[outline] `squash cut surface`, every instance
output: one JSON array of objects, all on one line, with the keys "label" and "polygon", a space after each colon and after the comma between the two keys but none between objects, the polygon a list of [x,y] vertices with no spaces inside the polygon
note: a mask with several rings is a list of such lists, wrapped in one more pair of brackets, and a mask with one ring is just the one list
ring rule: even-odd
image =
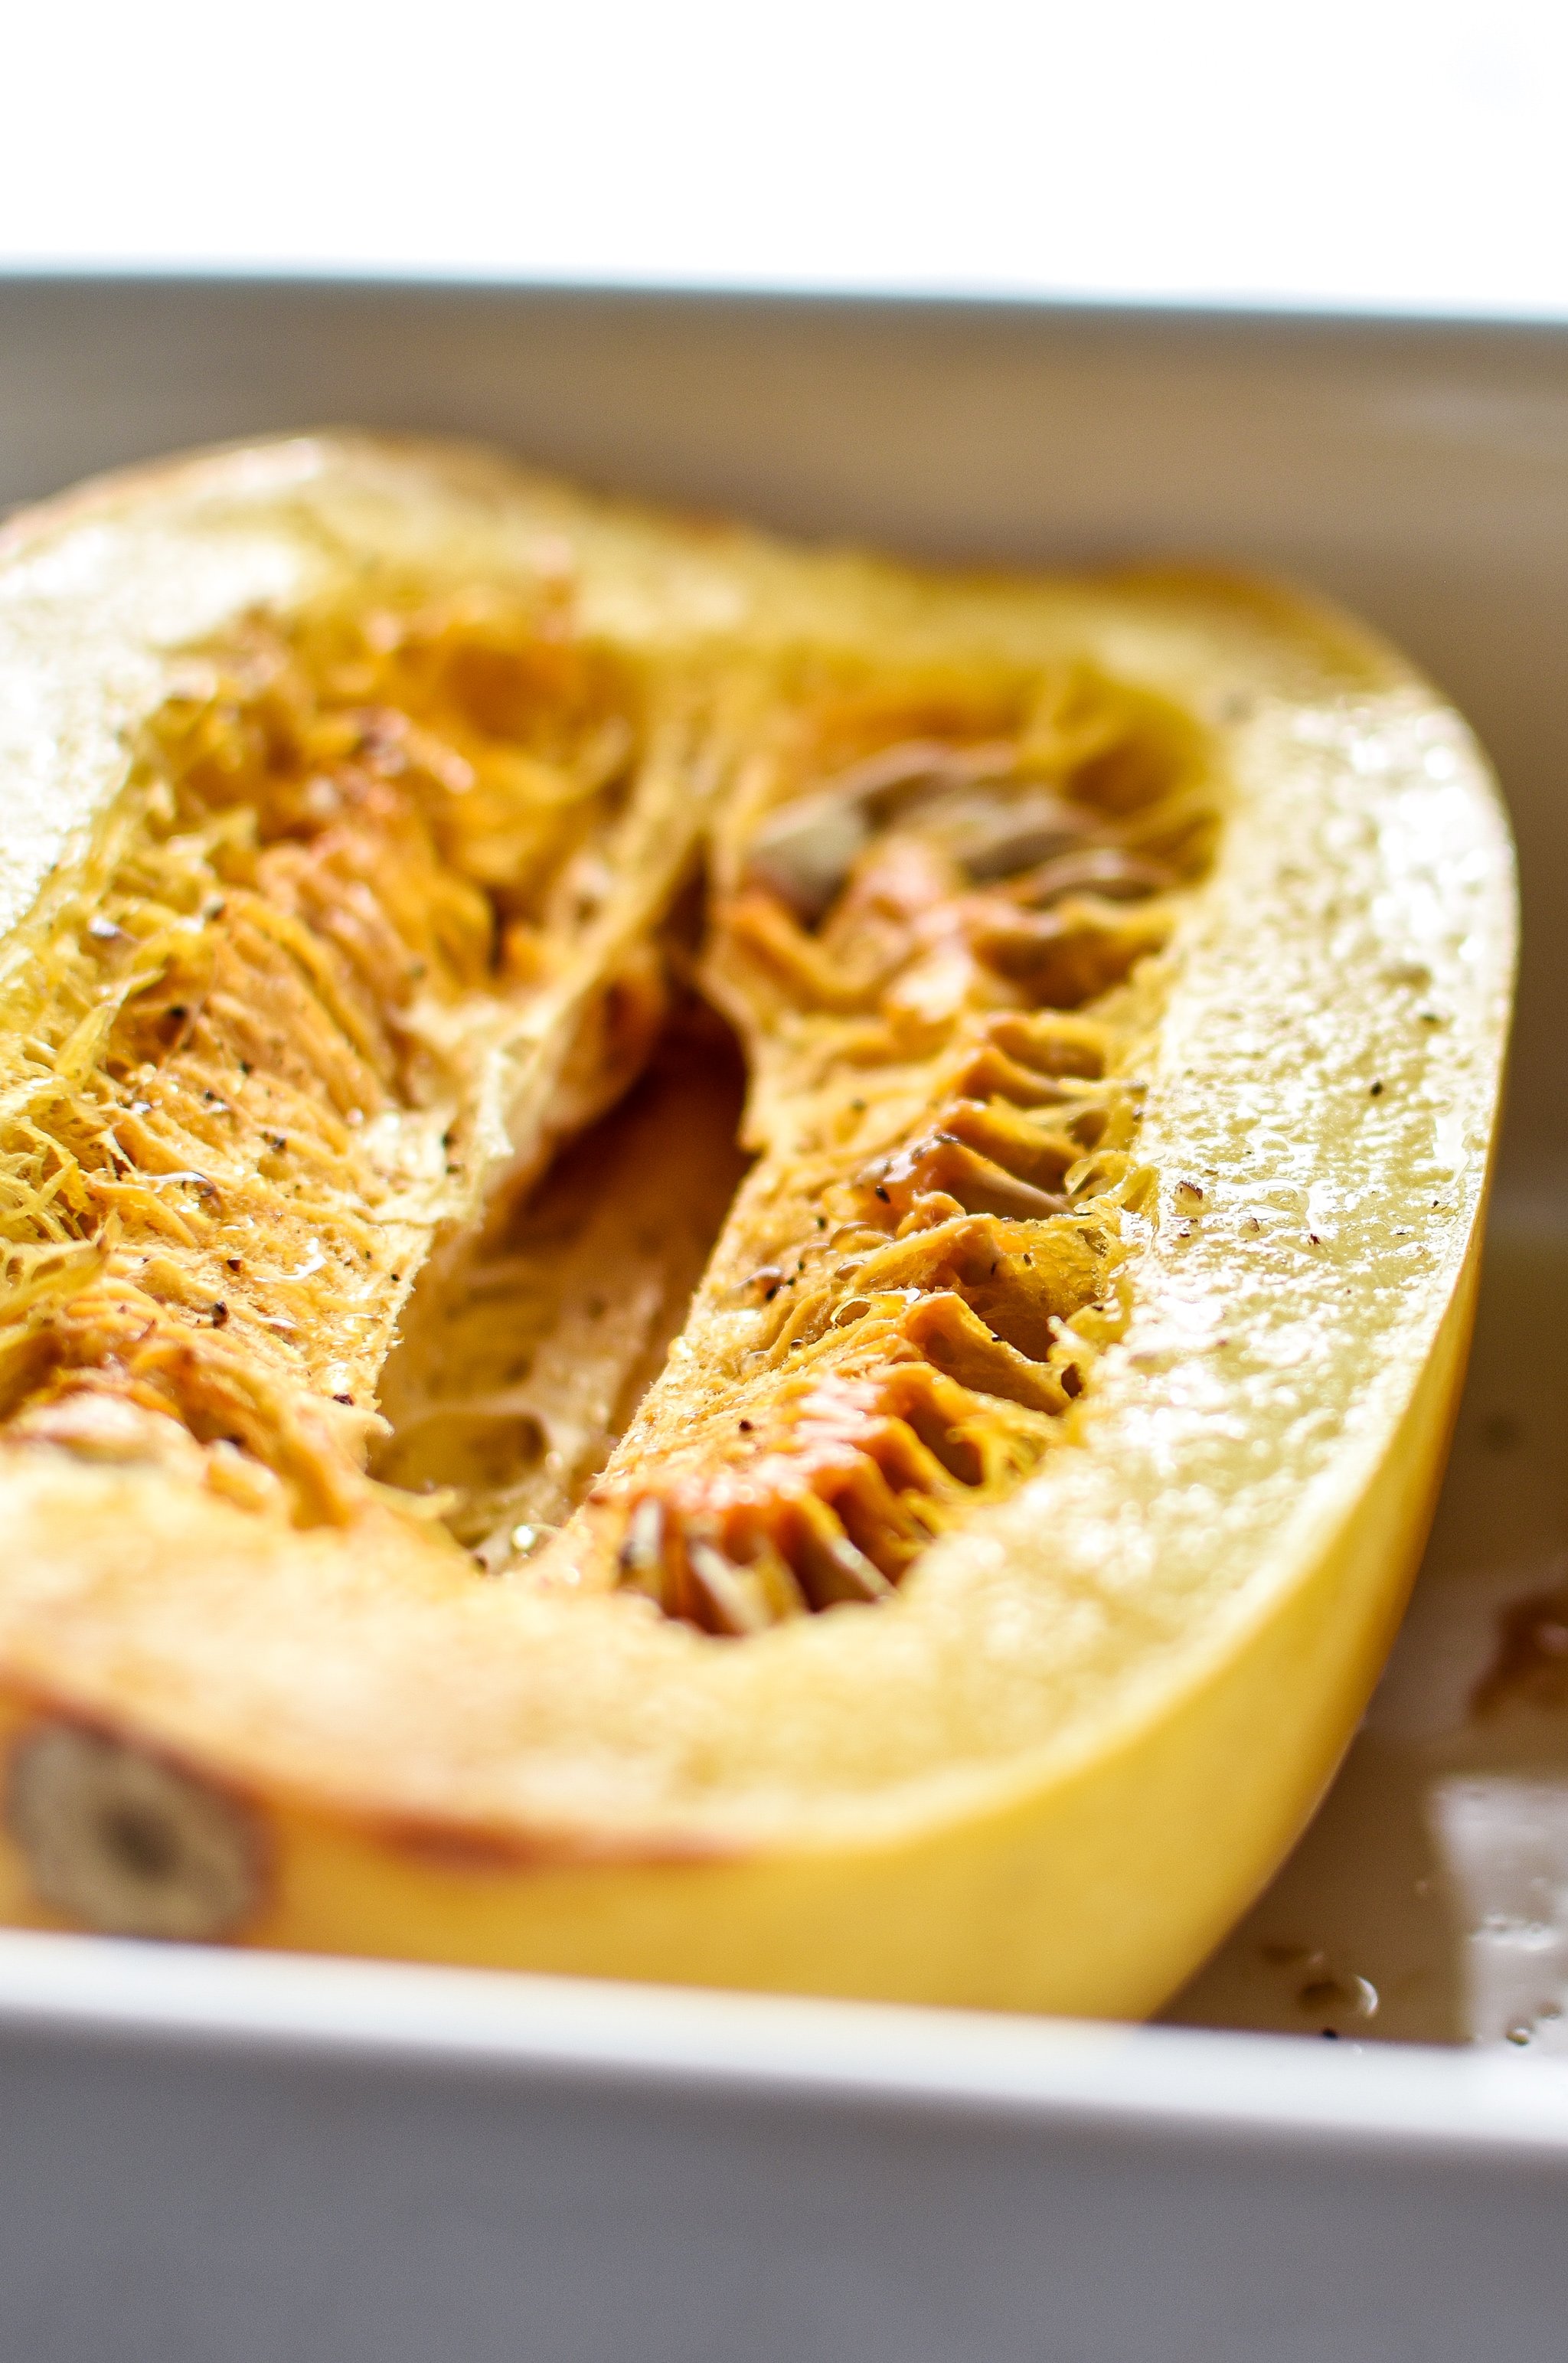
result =
[{"label": "squash cut surface", "polygon": [[1484,765],[1457,716],[1369,635],[1273,589],[1195,577],[1070,582],[943,578],[588,503],[480,455],[338,438],[177,463],[20,521],[0,562],[0,684],[17,718],[0,754],[17,818],[0,987],[0,1473],[14,1545],[0,1597],[0,1714],[10,1754],[0,1907],[19,1919],[661,1977],[1111,2012],[1152,2008],[1221,1933],[1298,1828],[1359,1715],[1418,1553],[1462,1360],[1512,970],[1511,867]]}]

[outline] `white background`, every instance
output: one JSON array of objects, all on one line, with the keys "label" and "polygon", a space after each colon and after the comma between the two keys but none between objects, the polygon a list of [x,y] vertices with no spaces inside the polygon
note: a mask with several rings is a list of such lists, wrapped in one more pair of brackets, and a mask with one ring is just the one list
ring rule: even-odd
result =
[{"label": "white background", "polygon": [[1028,293],[1050,291],[1568,312],[1568,6],[1561,0],[679,0],[425,1],[271,0],[117,0],[13,2],[1,15],[0,263],[168,262]]}]

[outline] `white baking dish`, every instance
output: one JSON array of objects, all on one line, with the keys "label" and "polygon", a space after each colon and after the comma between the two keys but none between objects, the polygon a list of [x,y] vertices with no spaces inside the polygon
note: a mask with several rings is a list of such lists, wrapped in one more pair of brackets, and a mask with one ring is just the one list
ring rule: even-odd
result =
[{"label": "white baking dish", "polygon": [[[1420,657],[1469,713],[1497,758],[1519,830],[1527,916],[1524,997],[1481,1344],[1430,1567],[1398,1658],[1345,1775],[1283,1878],[1172,2014],[1219,2027],[1297,2028],[1297,2040],[1188,2028],[1123,2030],[0,1935],[0,2355],[157,2363],[1364,2363],[1562,2357],[1556,2235],[1568,2192],[1568,2066],[1553,2056],[1568,1962],[1568,1703],[1468,1712],[1508,1603],[1562,1582],[1568,1547],[1568,1110],[1558,1013],[1568,1005],[1568,328],[458,287],[19,279],[0,283],[0,501],[42,494],[94,468],[197,440],[335,420],[473,431],[592,479],[928,552],[1032,559],[1177,550],[1286,568],[1350,600]],[[1494,2039],[1449,2050],[1377,2042],[1386,2034]]]}]

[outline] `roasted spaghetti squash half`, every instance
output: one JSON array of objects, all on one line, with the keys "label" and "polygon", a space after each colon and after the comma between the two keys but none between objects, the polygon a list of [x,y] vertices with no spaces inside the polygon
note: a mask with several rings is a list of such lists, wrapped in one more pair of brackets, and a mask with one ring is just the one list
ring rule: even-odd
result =
[{"label": "roasted spaghetti squash half", "polygon": [[14,1922],[637,1977],[1111,2014],[1156,2007],[1244,1907],[1313,1809],[1375,1680],[1422,1540],[1463,1361],[1508,1008],[1515,929],[1510,848],[1485,762],[1458,716],[1386,646],[1342,617],[1268,585],[1198,575],[1062,580],[936,575],[587,500],[482,453],[332,436],[196,457],[120,477],[15,521],[0,547],[0,1570],[1,1914]]}]

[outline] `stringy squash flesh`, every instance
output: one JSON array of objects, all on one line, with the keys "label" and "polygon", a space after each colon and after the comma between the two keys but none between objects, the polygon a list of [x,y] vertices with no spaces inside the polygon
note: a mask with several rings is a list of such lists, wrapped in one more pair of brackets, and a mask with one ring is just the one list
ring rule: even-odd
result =
[{"label": "stringy squash flesh", "polygon": [[10,1735],[0,1909],[19,1920],[701,1980],[1102,2011],[1147,2010],[1200,1958],[1290,1840],[1355,1723],[1418,1551],[1461,1366],[1511,973],[1509,851],[1480,759],[1455,717],[1375,641],[1280,593],[1227,582],[947,581],[591,505],[478,455],[337,438],[172,464],[20,521],[0,562],[0,683],[20,720],[0,758],[17,820],[0,973],[0,1480],[12,1544],[0,1600],[0,1719]]}]

